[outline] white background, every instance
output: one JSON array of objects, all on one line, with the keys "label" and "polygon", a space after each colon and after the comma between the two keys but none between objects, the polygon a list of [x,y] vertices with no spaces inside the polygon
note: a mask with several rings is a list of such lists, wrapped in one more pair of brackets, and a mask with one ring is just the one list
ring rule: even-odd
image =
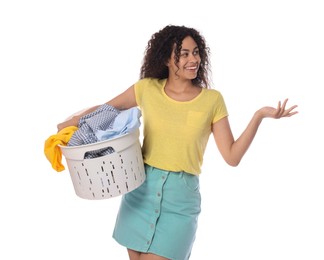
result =
[{"label": "white background", "polygon": [[0,21],[1,149],[1,177],[0,188],[1,210],[0,217],[1,259],[119,259],[128,259],[126,250],[111,238],[120,198],[98,201],[83,200],[76,196],[67,170],[59,173],[52,169],[43,152],[45,139],[56,132],[56,124],[78,110],[107,101],[137,81],[144,50],[151,35],[168,24],[184,25],[196,28],[204,35],[211,50],[214,87],[223,93],[230,115],[229,117],[235,138],[239,136],[256,110],[265,105],[276,106],[278,101],[288,97],[289,105],[298,104],[299,114],[291,118],[276,120],[268,119],[263,122],[253,143],[240,165],[235,168],[225,165],[211,137],[207,148],[201,179],[202,208],[196,242],[192,254],[192,260],[210,259],[228,260],[247,259],[251,260],[324,259],[324,197],[323,136],[324,38],[324,10],[319,0],[225,1],[168,1],[73,1],[69,0],[43,1],[22,1],[9,0],[0,2]]}]

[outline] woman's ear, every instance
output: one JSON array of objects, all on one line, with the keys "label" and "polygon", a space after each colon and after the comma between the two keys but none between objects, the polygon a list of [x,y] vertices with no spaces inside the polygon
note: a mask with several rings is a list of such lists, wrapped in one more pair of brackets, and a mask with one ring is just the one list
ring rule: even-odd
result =
[{"label": "woman's ear", "polygon": [[170,59],[168,59],[165,63],[165,64],[168,68],[170,64]]}]

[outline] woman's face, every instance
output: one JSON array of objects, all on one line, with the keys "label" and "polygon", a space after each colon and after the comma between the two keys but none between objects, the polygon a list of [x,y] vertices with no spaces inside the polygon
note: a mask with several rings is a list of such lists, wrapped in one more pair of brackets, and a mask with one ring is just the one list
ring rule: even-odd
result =
[{"label": "woman's face", "polygon": [[186,79],[184,80],[189,79],[191,80],[196,78],[197,77],[197,73],[200,65],[201,59],[199,54],[199,50],[197,45],[193,38],[189,36],[185,37],[182,42],[182,47],[180,53],[179,61],[176,65],[175,60],[175,54],[173,49],[171,56],[171,57],[168,63],[169,73],[170,76],[175,76],[179,78]]}]

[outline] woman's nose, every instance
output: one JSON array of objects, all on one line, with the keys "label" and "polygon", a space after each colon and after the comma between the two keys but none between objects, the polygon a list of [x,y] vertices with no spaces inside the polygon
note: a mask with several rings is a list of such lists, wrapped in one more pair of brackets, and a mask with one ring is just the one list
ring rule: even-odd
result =
[{"label": "woman's nose", "polygon": [[190,54],[189,57],[189,61],[192,62],[197,62],[197,56],[193,54]]}]

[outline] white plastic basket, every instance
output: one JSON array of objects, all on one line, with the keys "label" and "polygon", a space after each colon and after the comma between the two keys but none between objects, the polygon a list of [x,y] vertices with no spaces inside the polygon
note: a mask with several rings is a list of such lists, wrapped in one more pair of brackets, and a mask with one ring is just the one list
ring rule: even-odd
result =
[{"label": "white plastic basket", "polygon": [[[60,146],[62,153],[65,157],[76,194],[81,198],[93,200],[105,199],[115,197],[129,192],[140,186],[145,181],[145,172],[139,139],[139,128],[137,131],[103,141],[91,144],[79,146]],[[90,159],[83,159],[87,152],[109,147],[113,148],[115,152],[103,156]]]}]

